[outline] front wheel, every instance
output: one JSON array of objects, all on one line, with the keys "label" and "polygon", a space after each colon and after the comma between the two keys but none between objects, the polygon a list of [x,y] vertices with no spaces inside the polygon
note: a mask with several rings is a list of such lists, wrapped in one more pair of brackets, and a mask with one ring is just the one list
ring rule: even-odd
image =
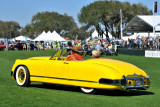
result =
[{"label": "front wheel", "polygon": [[83,93],[89,94],[93,94],[97,91],[93,88],[90,88],[80,87],[80,88]]},{"label": "front wheel", "polygon": [[26,87],[30,85],[30,76],[29,71],[26,66],[19,66],[17,70],[16,71],[16,80],[18,85],[24,87]]}]

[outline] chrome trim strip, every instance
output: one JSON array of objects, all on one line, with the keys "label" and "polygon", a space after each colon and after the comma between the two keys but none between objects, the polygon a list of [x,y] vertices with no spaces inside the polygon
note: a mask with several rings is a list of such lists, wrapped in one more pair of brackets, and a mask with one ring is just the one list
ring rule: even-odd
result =
[{"label": "chrome trim strip", "polygon": [[127,81],[128,79],[132,80],[143,79],[149,79],[149,77],[126,77]]},{"label": "chrome trim strip", "polygon": [[75,81],[86,82],[97,83],[99,82],[94,81],[84,80],[72,79],[63,78],[55,77],[50,77],[42,76],[30,75],[32,77],[37,77],[44,78],[57,79],[62,80]]},{"label": "chrome trim strip", "polygon": [[138,88],[149,87],[149,85],[142,85],[144,86],[140,85],[142,86],[129,86],[126,88]]},{"label": "chrome trim strip", "polygon": [[129,76],[141,76],[143,75],[138,75],[134,73],[133,75],[126,75]]}]

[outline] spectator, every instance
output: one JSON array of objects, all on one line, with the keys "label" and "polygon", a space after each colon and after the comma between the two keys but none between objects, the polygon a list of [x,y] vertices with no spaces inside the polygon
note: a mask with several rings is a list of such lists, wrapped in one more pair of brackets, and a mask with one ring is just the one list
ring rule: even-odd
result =
[{"label": "spectator", "polygon": [[8,45],[9,47],[8,42],[8,41],[5,42],[6,50],[7,52],[8,50]]},{"label": "spectator", "polygon": [[59,50],[61,46],[61,43],[59,41],[57,44],[57,49]]},{"label": "spectator", "polygon": [[73,47],[72,46],[72,42],[70,40],[68,43],[69,48]]},{"label": "spectator", "polygon": [[100,50],[101,49],[101,45],[99,44],[98,43],[95,47],[96,50]]},{"label": "spectator", "polygon": [[42,51],[42,46],[40,42],[38,46],[40,51],[41,49]]},{"label": "spectator", "polygon": [[23,50],[26,50],[26,43],[23,43]]},{"label": "spectator", "polygon": [[30,50],[30,43],[28,41],[26,45],[27,45],[27,50]]}]

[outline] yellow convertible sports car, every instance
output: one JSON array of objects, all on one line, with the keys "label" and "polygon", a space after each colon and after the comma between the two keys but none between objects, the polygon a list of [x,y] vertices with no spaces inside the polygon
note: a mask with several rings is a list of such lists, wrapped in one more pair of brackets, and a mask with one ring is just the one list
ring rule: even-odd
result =
[{"label": "yellow convertible sports car", "polygon": [[91,93],[95,92],[95,89],[99,89],[118,90],[139,89],[145,89],[149,88],[150,84],[150,77],[142,70],[131,64],[124,62],[116,60],[104,58],[95,58],[86,60],[76,61],[66,61],[67,55],[73,51],[70,49],[60,49],[59,51],[55,52],[55,54],[51,57],[34,57],[27,59],[23,60],[17,59],[14,64],[12,68],[11,75],[14,80],[16,80],[18,85],[21,86],[29,86],[31,81],[32,82],[50,83],[57,84],[61,84],[65,85],[78,86],[85,93]]}]

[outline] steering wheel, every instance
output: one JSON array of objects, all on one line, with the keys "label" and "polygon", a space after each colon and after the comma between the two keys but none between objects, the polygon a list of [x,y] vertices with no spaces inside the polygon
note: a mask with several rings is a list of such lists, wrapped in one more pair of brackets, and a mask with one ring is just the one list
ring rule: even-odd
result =
[{"label": "steering wheel", "polygon": [[60,56],[59,58],[58,56],[57,60],[61,60]]}]

